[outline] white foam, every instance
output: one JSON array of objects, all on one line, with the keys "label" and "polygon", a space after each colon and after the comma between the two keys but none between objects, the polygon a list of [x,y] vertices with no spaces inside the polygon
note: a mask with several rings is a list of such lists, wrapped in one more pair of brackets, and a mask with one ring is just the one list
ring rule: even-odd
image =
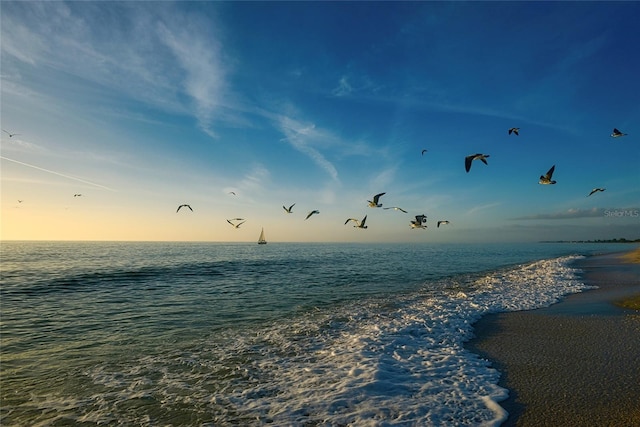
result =
[{"label": "white foam", "polygon": [[[563,257],[506,269],[477,278],[459,278],[457,287],[427,285],[423,291],[391,300],[384,299],[368,300],[329,312],[313,311],[294,319],[244,333],[217,334],[197,348],[171,350],[144,358],[136,365],[115,373],[104,365],[85,372],[106,392],[95,396],[89,411],[80,419],[93,422],[118,420],[122,424],[148,425],[154,420],[170,419],[198,425],[264,425],[356,425],[360,426],[421,425],[498,426],[508,415],[498,404],[508,396],[508,391],[497,385],[499,374],[488,362],[464,348],[464,343],[473,336],[473,323],[486,313],[529,309],[549,305],[566,295],[586,289],[567,264],[577,257]],[[141,400],[147,402],[146,413],[121,410],[122,405]]]}]

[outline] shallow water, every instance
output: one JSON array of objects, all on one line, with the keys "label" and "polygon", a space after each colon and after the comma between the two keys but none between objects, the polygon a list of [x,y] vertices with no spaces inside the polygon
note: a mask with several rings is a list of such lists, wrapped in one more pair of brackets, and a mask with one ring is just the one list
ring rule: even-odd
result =
[{"label": "shallow water", "polygon": [[511,245],[446,245],[280,244],[3,242],[1,289],[1,425],[266,425],[465,425],[498,425],[505,415],[497,403],[507,395],[497,384],[498,372],[462,345],[473,336],[472,324],[485,313],[527,309],[553,304],[565,295],[585,289],[570,262],[586,254],[626,249],[623,245],[549,244]]}]

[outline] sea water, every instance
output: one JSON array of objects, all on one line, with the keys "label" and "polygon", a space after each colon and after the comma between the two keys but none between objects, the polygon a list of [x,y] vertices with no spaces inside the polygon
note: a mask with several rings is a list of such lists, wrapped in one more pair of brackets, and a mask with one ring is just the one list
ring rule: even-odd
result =
[{"label": "sea water", "polygon": [[276,425],[280,426],[499,425],[507,415],[499,405],[509,392],[497,385],[499,374],[489,363],[463,346],[473,335],[473,324],[486,313],[538,308],[558,301],[565,295],[586,289],[571,262],[587,254],[626,249],[623,245],[551,244],[440,245],[422,244],[277,244],[56,242],[3,242],[1,246],[1,298],[0,423],[4,426],[115,425],[176,426]]}]

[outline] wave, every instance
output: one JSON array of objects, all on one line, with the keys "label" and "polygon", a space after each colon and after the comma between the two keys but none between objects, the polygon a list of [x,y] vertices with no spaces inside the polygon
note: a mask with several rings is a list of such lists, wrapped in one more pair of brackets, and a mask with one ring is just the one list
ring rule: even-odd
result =
[{"label": "wave", "polygon": [[38,404],[54,410],[40,412],[42,417],[61,417],[80,422],[98,422],[143,425],[167,422],[188,425],[335,425],[458,425],[462,426],[497,425],[507,417],[499,402],[507,397],[507,391],[498,386],[499,373],[485,360],[467,350],[463,344],[473,337],[473,324],[486,313],[531,309],[553,304],[565,295],[586,289],[571,264],[579,256],[568,256],[523,264],[482,274],[464,275],[430,281],[417,291],[362,299],[324,309],[310,310],[256,327],[221,330],[186,344],[162,347],[134,358],[128,357],[86,367],[81,372],[90,393],[71,406],[67,395],[57,404],[54,398]]}]

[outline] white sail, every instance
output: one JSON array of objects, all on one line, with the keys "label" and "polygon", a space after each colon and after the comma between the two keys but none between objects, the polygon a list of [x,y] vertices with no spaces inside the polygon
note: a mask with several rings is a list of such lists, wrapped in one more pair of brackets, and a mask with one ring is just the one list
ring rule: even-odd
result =
[{"label": "white sail", "polygon": [[267,242],[265,238],[264,231],[264,229],[262,229],[259,237],[258,244],[266,244]]}]

